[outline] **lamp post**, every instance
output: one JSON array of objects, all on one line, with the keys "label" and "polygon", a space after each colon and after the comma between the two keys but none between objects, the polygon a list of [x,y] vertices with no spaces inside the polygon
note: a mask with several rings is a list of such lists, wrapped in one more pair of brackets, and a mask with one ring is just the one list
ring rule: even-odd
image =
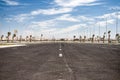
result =
[{"label": "lamp post", "polygon": [[108,28],[107,23],[107,16],[106,19],[106,41],[107,39],[107,26]]},{"label": "lamp post", "polygon": [[118,14],[119,16],[118,12],[120,9],[118,8],[114,8],[110,9],[115,11],[116,19],[116,34],[115,37],[117,42],[117,38],[119,34],[118,31],[118,23],[119,25],[118,18]]},{"label": "lamp post", "polygon": [[100,22],[99,24],[99,38],[100,36]]}]

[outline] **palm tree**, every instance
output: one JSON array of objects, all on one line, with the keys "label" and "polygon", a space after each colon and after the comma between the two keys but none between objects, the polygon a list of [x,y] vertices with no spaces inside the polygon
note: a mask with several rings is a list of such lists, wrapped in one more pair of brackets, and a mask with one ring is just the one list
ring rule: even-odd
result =
[{"label": "palm tree", "polygon": [[86,40],[86,36],[84,36],[84,43]]},{"label": "palm tree", "polygon": [[82,40],[82,36],[80,36],[80,43]]},{"label": "palm tree", "polygon": [[1,41],[3,41],[3,39],[4,35],[1,35]]},{"label": "palm tree", "polygon": [[103,44],[105,40],[105,36],[106,32],[104,32],[103,39]]},{"label": "palm tree", "polygon": [[26,38],[26,42],[27,42],[29,37],[27,35]]},{"label": "palm tree", "polygon": [[74,42],[76,37],[76,36],[74,34],[73,39]]},{"label": "palm tree", "polygon": [[21,43],[22,39],[22,35],[20,35],[20,38],[19,40]]},{"label": "palm tree", "polygon": [[32,40],[32,35],[30,35],[30,43]]},{"label": "palm tree", "polygon": [[41,34],[41,38],[40,41],[42,41],[43,34]]},{"label": "palm tree", "polygon": [[118,42],[119,41],[119,37],[120,35],[118,34],[116,34],[116,41]]},{"label": "palm tree", "polygon": [[94,40],[95,35],[93,33],[92,38],[92,42],[93,44]]},{"label": "palm tree", "polygon": [[110,38],[111,34],[110,36],[111,31],[108,31],[108,43],[112,42],[110,40]]},{"label": "palm tree", "polygon": [[18,30],[14,30],[14,34],[17,35],[14,37],[17,37],[16,39],[17,41],[18,39],[17,34],[18,32]]},{"label": "palm tree", "polygon": [[12,42],[14,42],[14,38],[16,37],[16,34],[13,34],[12,38]]},{"label": "palm tree", "polygon": [[7,42],[9,42],[10,38],[11,32],[6,33],[8,34],[7,38]]},{"label": "palm tree", "polygon": [[97,38],[98,44],[100,40],[100,37],[98,35]]}]

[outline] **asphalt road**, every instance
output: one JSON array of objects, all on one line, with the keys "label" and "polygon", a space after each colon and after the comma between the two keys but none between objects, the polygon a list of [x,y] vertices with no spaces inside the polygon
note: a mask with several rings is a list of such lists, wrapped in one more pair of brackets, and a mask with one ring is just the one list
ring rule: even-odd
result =
[{"label": "asphalt road", "polygon": [[96,44],[87,44],[67,43],[50,43],[44,44],[46,43],[42,44],[30,44],[26,46],[21,47],[17,47],[0,49],[0,80],[120,80],[120,45],[116,45]]}]

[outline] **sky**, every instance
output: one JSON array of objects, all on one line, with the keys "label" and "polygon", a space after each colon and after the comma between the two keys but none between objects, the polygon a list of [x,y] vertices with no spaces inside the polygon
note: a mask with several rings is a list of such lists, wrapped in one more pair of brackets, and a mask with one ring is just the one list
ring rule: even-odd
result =
[{"label": "sky", "polygon": [[22,35],[23,37],[31,35],[37,38],[39,38],[43,33],[43,37],[46,39],[48,39],[57,38],[55,39],[65,38],[72,39],[74,35],[75,35],[78,39],[80,35],[83,36],[91,37],[94,33],[96,37],[97,36],[101,36],[102,37],[104,32],[108,32],[110,29],[111,33],[111,37],[114,38],[116,33],[119,33],[120,35],[120,1],[118,0],[0,0],[0,36],[3,35],[7,36],[7,32],[11,31],[13,35],[15,29],[16,30],[18,31],[17,35],[19,36]]}]

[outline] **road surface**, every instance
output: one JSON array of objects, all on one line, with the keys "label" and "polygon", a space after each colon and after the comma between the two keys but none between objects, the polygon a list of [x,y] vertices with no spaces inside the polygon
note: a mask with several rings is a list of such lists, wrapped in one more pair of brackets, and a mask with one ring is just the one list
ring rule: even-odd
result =
[{"label": "road surface", "polygon": [[14,47],[10,48],[6,48],[0,49],[0,80],[120,80],[120,45],[116,45],[96,44],[90,44],[70,43],[49,43],[45,44],[29,44],[26,46]]}]

